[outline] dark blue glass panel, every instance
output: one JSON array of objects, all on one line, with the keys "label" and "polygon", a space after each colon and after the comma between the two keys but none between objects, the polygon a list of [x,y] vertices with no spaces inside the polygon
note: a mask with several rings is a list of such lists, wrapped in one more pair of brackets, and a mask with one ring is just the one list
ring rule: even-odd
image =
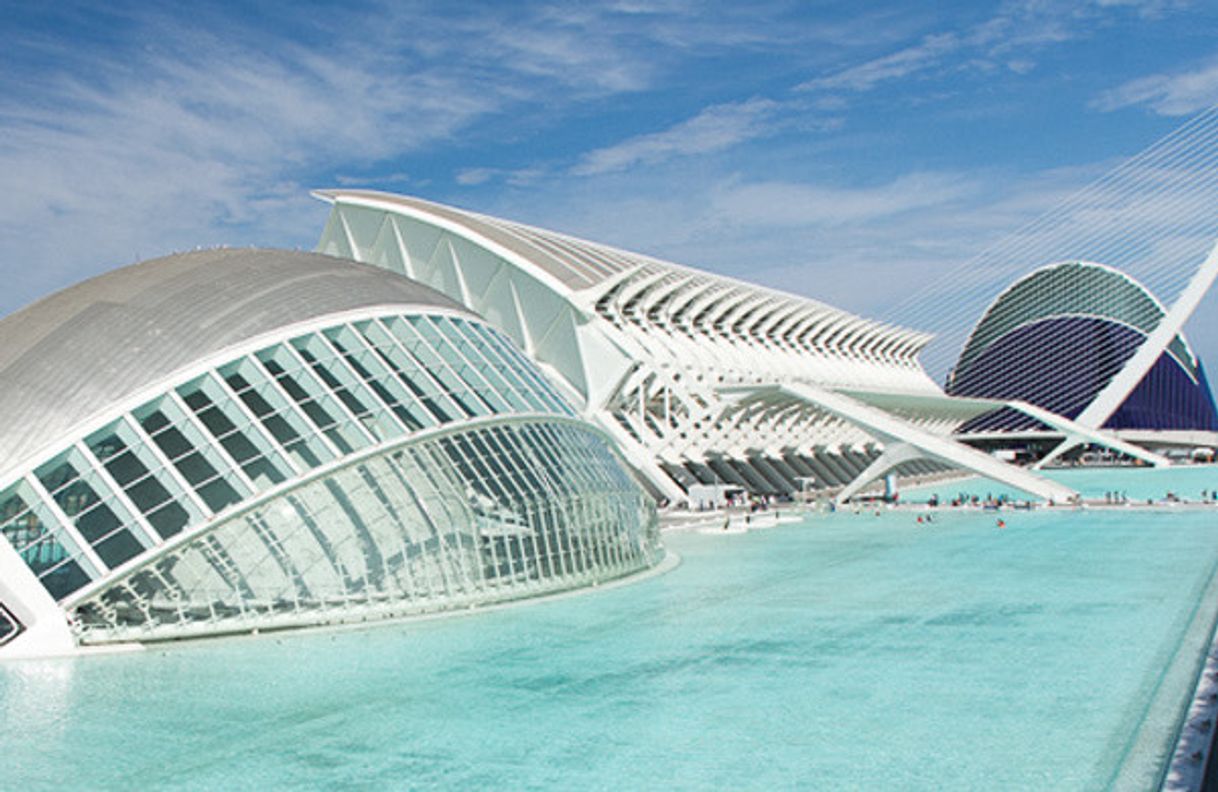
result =
[{"label": "dark blue glass panel", "polygon": [[[1023,400],[1071,418],[1077,417],[1130,358],[1144,338],[1141,332],[1124,325],[1094,317],[1055,317],[1017,328],[997,340],[966,368],[955,372],[946,390],[950,395]],[[1112,429],[1141,429],[1218,430],[1218,415],[1204,371],[1198,367],[1199,380],[1194,382],[1175,359],[1165,353],[1105,425]],[[1039,425],[1033,419],[1004,410],[968,422],[960,431],[1034,429]]]}]

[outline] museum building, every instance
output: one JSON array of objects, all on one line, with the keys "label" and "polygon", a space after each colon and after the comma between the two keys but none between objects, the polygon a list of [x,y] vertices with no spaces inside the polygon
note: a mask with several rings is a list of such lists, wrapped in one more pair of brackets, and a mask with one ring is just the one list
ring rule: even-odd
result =
[{"label": "museum building", "polygon": [[653,501],[635,482],[603,432],[584,420],[503,333],[432,288],[370,266],[321,254],[257,249],[218,249],[173,255],[123,268],[65,289],[0,320],[0,412],[7,417],[0,441],[0,657],[60,653],[96,644],[132,643],[385,618],[472,607],[586,586],[649,569],[662,558]]}]

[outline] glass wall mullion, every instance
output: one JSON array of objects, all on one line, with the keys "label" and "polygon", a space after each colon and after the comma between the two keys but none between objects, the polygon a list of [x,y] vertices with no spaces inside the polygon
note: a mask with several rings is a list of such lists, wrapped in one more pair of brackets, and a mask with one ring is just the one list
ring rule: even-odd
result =
[{"label": "glass wall mullion", "polygon": [[361,435],[367,444],[373,445],[379,444],[380,440],[374,436],[352,412],[342,399],[316,375],[311,366],[303,357],[293,344],[289,342],[279,345],[302,367],[302,371],[310,376],[317,387],[332,398],[329,400],[337,406]]},{"label": "glass wall mullion", "polygon": [[358,397],[368,405],[370,419],[375,420],[378,412],[387,417],[393,427],[397,429],[397,436],[410,434],[413,430],[396,415],[390,404],[386,403],[355,369],[348,357],[329,337],[324,331],[314,335],[333,354],[338,366],[342,368],[342,373],[338,375],[340,379],[345,380],[345,386],[349,392],[358,393]]},{"label": "glass wall mullion", "polygon": [[[492,414],[500,414],[511,410],[511,406],[504,394],[494,387],[479,366],[475,365],[465,353],[453,340],[449,335],[452,324],[444,318],[423,316],[419,320],[429,322],[439,341],[431,344],[440,352],[451,349],[452,355],[441,355],[456,377],[464,382],[483,400]],[[477,387],[472,387],[469,379],[462,377],[452,364],[453,355],[460,359],[473,376],[484,385],[487,394],[497,400],[499,404],[492,404],[490,398],[479,393]],[[451,332],[457,334],[458,338],[464,338],[453,328]]]},{"label": "glass wall mullion", "polygon": [[[466,437],[467,442],[483,457],[482,462],[488,472],[489,477],[493,479],[500,509],[509,509],[516,518],[518,526],[521,519],[519,501],[519,495],[505,478],[502,464],[496,459],[494,451],[488,448],[491,438],[491,431],[482,430]],[[536,557],[536,548],[534,553]]]},{"label": "glass wall mullion", "polygon": [[418,475],[418,479],[426,482],[429,497],[424,497],[422,493],[418,494],[418,504],[421,512],[425,514],[429,528],[435,537],[437,550],[433,557],[436,570],[439,574],[442,591],[438,592],[451,598],[456,594],[456,583],[453,579],[454,570],[446,566],[451,558],[451,552],[447,538],[442,531],[446,526],[439,521],[437,512],[442,510],[445,521],[451,526],[451,518],[446,501],[441,494],[440,484],[436,480],[433,474],[439,467],[438,460],[430,457],[433,453],[429,443],[405,449],[411,460],[412,466]]},{"label": "glass wall mullion", "polygon": [[514,477],[521,483],[521,487],[531,493],[530,499],[535,511],[538,531],[553,536],[555,544],[558,548],[563,567],[567,576],[574,576],[577,571],[574,566],[574,556],[569,534],[564,531],[560,532],[548,513],[548,504],[551,493],[547,492],[545,483],[529,456],[519,426],[501,429],[500,438],[505,448],[512,450],[512,469]]},{"label": "glass wall mullion", "polygon": [[[426,444],[428,451],[438,463],[425,473],[433,480],[433,486],[438,494],[447,491],[451,493],[463,492],[459,485],[463,483],[469,485],[460,474],[456,472],[456,480],[452,479],[454,474],[442,463],[446,461],[451,468],[452,462],[442,444],[447,441],[451,447],[455,447],[451,438],[443,438],[438,441]],[[454,519],[453,504],[459,502],[454,498],[439,497],[439,500],[455,536],[460,536],[460,526],[472,520],[473,515],[468,503],[461,502],[457,510],[459,519]],[[461,560],[467,556],[459,541],[457,543]],[[438,476],[446,476],[447,481],[437,481]],[[467,577],[467,583],[472,584],[473,580]],[[461,568],[465,568],[464,561]],[[458,447],[457,453],[461,454]],[[448,487],[442,486],[447,483]]]},{"label": "glass wall mullion", "polygon": [[573,411],[557,395],[553,385],[549,383],[531,361],[520,352],[511,341],[492,330],[490,335],[497,340],[500,351],[507,357],[515,361],[514,370],[527,382],[533,383],[535,389],[545,400],[553,410],[563,415],[572,415]]},{"label": "glass wall mullion", "polygon": [[[521,546],[518,533],[514,529],[506,531],[501,529],[498,536],[502,548],[506,556],[508,569],[512,579],[527,580],[527,567],[525,555]],[[473,476],[480,479],[487,477],[481,465],[476,465],[462,449],[459,444],[450,440],[449,445],[453,452],[461,458]]]},{"label": "glass wall mullion", "polygon": [[159,446],[144,429],[137,420],[128,414],[120,419],[141,443],[156,459],[163,469],[173,480],[204,517],[208,517],[214,513],[207,505]]},{"label": "glass wall mullion", "polygon": [[545,411],[549,409],[544,400],[540,398],[515,369],[516,364],[508,361],[502,354],[482,333],[488,332],[485,327],[468,322],[454,323],[465,335],[496,374],[517,396],[524,405],[524,410]]},{"label": "glass wall mullion", "polygon": [[607,489],[606,483],[598,477],[590,459],[584,439],[573,432],[555,427],[547,427],[545,433],[554,444],[566,448],[571,461],[567,468],[568,475],[577,488],[583,520],[587,522],[589,529],[596,537],[606,568],[615,568],[621,565],[621,558],[615,551],[609,522],[600,509],[603,492]]},{"label": "glass wall mullion", "polygon": [[210,372],[176,389],[181,400],[195,415],[198,423],[206,429],[208,440],[220,445],[237,464],[258,491],[286,481],[293,468],[283,459],[276,445],[264,441],[261,427],[250,424],[247,414],[229,403],[232,397],[218,387]]},{"label": "glass wall mullion", "polygon": [[299,412],[291,399],[265,371],[259,364],[256,356],[247,356],[215,371],[219,378],[249,412],[256,417],[260,425],[285,451],[293,469],[302,471],[314,468],[335,458],[337,454],[304,415]]},{"label": "glass wall mullion", "polygon": [[[342,325],[340,332],[343,343],[351,347],[342,353],[351,367],[389,410],[393,412],[408,434],[428,426],[429,422],[419,416],[431,416],[426,409],[389,368],[384,360],[363,334],[351,325]],[[416,426],[410,425],[401,413],[405,413]],[[327,336],[337,350],[337,344]],[[357,364],[364,372],[357,371]]]},{"label": "glass wall mullion", "polygon": [[[462,444],[454,440],[450,445],[458,454],[462,455],[466,462],[474,471],[482,473],[481,478],[483,479],[482,484],[484,488],[488,488],[494,483],[490,480],[493,476],[493,472],[486,468],[485,461],[480,468],[462,446]],[[498,509],[504,508],[500,498],[491,498]],[[462,436],[467,444],[475,433]],[[481,578],[484,573],[480,573]]]},{"label": "glass wall mullion", "polygon": [[612,567],[613,561],[609,554],[609,549],[606,544],[601,530],[603,526],[597,521],[593,519],[588,508],[588,495],[582,492],[574,494],[567,499],[573,514],[573,519],[582,525],[582,529],[592,542],[594,557],[598,559],[595,569],[599,580],[601,573]]},{"label": "glass wall mullion", "polygon": [[118,500],[131,516],[133,521],[128,527],[137,527],[136,536],[147,550],[163,543],[163,539],[147,520],[142,511],[130,499],[124,490],[86,444],[78,440],[74,446],[85,462],[91,467],[92,471],[113,494],[114,498]]},{"label": "glass wall mullion", "polygon": [[271,448],[276,450],[295,476],[301,475],[304,471],[288,451],[263,424],[244,401],[229,384],[225,378],[217,372],[211,371],[207,375],[230,400],[248,421],[252,431],[257,432],[260,436]]},{"label": "glass wall mullion", "polygon": [[228,470],[232,465],[227,454],[220,453],[206,431],[192,418],[193,412],[170,391],[133,410],[131,414],[146,431],[151,441],[160,447],[173,466],[215,513],[238,503],[253,492],[242,476]]},{"label": "glass wall mullion", "polygon": [[[307,413],[257,355],[250,358],[254,363],[256,370],[267,382],[270,388],[275,390],[283,402],[285,411],[292,411],[293,415],[300,419],[301,426],[305,428],[312,427],[311,434],[319,440],[331,454],[333,459],[341,458],[345,455],[327,435],[325,431],[312,420]],[[307,442],[307,438],[303,434],[301,439]]]},{"label": "glass wall mullion", "polygon": [[38,478],[31,473],[24,477],[25,484],[42,500],[43,507],[52,515],[59,524],[59,529],[70,538],[91,569],[86,569],[87,574],[91,572],[90,578],[95,581],[108,572],[109,568],[76,528],[72,519],[66,513]]},{"label": "glass wall mullion", "polygon": [[[423,321],[424,317],[399,317],[389,329],[401,328],[401,333],[408,335],[411,341],[417,344],[417,350],[408,350],[444,388],[452,400],[458,404],[468,417],[478,417],[488,414],[492,414],[496,411],[459,375],[431,341],[424,336],[412,320]],[[394,333],[404,348],[406,343],[402,335]]]},{"label": "glass wall mullion", "polygon": [[[511,463],[496,431],[492,429],[480,433],[478,439],[488,457],[486,464],[494,469],[505,491],[510,490],[516,504],[522,504],[526,499],[513,474]],[[557,577],[561,574],[548,531],[539,531],[531,523],[527,523],[533,531],[534,557],[539,553],[538,543],[545,556],[548,572],[547,577]]]},{"label": "glass wall mullion", "polygon": [[[473,417],[471,412],[457,404],[452,398],[448,390],[434,375],[427,365],[412,352],[406,346],[384,319],[378,318],[372,321],[387,339],[392,343],[394,348],[411,363],[420,380],[430,385],[432,392],[430,398],[440,400],[449,411],[448,421],[457,420],[462,416]],[[405,322],[399,317],[395,317],[400,322]],[[403,371],[403,376],[411,373]]]},{"label": "glass wall mullion", "polygon": [[[185,417],[186,422],[192,426],[203,442],[207,442],[214,438],[191,408],[184,401],[175,389],[171,389],[165,394],[169,399]],[[252,495],[260,490],[244,471],[241,466],[222,444],[218,442],[208,442],[215,454],[219,456],[235,477],[241,481]],[[221,477],[225,477],[225,472],[222,468],[216,471]]]},{"label": "glass wall mullion", "polygon": [[436,324],[445,328],[451,333],[449,340],[477,370],[480,375],[498,396],[509,405],[510,411],[528,411],[531,407],[518,391],[516,386],[504,378],[498,367],[489,359],[481,345],[475,339],[467,321],[448,318],[434,320]]}]

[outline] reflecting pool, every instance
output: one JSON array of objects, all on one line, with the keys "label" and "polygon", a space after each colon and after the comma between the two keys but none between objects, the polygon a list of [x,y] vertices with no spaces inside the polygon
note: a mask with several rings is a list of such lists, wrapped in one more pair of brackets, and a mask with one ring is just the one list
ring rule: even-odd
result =
[{"label": "reflecting pool", "polygon": [[940,513],[931,525],[918,525],[912,512],[808,517],[804,522],[741,535],[675,534],[666,540],[684,562],[674,571],[630,585],[486,613],[358,630],[227,639],[119,656],[0,665],[4,786],[24,790],[61,787],[222,789],[314,788],[589,789],[1143,789],[1156,784],[1214,624],[1218,510],[1133,511],[1007,513],[1005,530],[985,513]]}]

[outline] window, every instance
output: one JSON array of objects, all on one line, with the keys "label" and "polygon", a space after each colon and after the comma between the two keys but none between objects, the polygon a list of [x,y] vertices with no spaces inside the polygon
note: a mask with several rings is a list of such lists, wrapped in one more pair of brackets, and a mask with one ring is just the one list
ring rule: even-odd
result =
[{"label": "window", "polygon": [[24,627],[18,619],[13,615],[9,609],[0,603],[0,647],[12,641],[24,631]]}]

